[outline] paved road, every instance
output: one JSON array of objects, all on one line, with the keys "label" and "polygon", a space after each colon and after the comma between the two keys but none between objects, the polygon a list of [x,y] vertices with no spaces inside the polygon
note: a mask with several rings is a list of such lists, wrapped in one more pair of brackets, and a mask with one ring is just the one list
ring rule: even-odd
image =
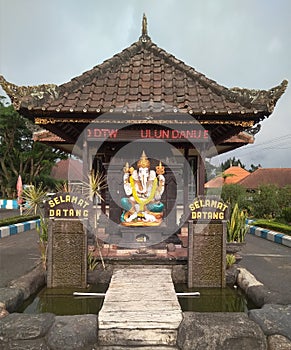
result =
[{"label": "paved road", "polygon": [[284,299],[287,303],[291,304],[291,248],[251,235],[247,235],[247,243],[241,252],[243,257],[240,263],[240,266],[244,267],[250,272],[271,291],[278,292]]},{"label": "paved road", "polygon": [[24,232],[18,234],[0,239],[0,287],[5,287],[9,281],[18,278],[22,276],[33,269],[40,260],[39,259],[40,256],[37,242],[38,240],[38,234],[36,230],[32,230]]},{"label": "paved road", "polygon": [[18,209],[0,209],[0,219],[5,219],[10,217],[19,216],[20,214],[20,210]]},{"label": "paved road", "polygon": [[[6,286],[10,281],[22,276],[33,269],[39,261],[40,254],[37,242],[38,240],[38,234],[36,230],[32,230],[24,232],[18,234],[0,239],[0,288]],[[0,219],[8,218],[20,215],[19,210],[11,209],[12,210],[4,209],[0,209]]]}]

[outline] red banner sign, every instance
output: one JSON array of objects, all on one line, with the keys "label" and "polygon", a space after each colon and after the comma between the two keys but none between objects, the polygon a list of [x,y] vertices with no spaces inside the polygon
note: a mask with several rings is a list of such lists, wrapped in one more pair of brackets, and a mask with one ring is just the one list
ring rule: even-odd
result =
[{"label": "red banner sign", "polygon": [[205,141],[209,140],[209,134],[208,130],[202,129],[203,128],[178,130],[176,129],[153,129],[129,130],[122,129],[102,128],[91,127],[87,129],[87,140],[90,141],[99,140],[103,140],[108,139],[112,141],[123,141],[141,139],[159,139],[173,141],[180,141],[184,139],[194,141]]}]

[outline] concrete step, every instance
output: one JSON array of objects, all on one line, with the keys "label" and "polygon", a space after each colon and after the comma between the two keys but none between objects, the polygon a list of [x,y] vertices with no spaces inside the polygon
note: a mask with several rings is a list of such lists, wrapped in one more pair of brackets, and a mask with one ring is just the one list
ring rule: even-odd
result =
[{"label": "concrete step", "polygon": [[159,346],[155,346],[151,345],[153,346],[146,346],[130,347],[130,348],[127,346],[100,346],[96,348],[92,349],[95,350],[180,350],[178,347],[174,346],[163,346],[157,345]]},{"label": "concrete step", "polygon": [[153,346],[144,346],[130,347],[130,348],[127,346],[100,346],[96,348],[92,349],[95,350],[179,350],[179,348],[175,346],[163,346],[157,345],[159,346],[155,346],[151,345]]}]

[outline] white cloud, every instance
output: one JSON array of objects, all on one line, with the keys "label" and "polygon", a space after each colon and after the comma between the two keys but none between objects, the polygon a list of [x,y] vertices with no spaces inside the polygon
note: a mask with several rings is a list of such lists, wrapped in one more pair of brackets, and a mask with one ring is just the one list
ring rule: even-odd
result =
[{"label": "white cloud", "polygon": [[282,45],[281,40],[277,37],[272,37],[267,47],[267,51],[271,53],[274,53],[279,51],[279,53],[282,49]]}]

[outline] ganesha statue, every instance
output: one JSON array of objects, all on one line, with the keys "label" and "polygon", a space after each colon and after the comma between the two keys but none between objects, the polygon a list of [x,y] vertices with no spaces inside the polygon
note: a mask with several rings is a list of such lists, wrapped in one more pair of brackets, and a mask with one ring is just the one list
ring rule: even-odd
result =
[{"label": "ganesha statue", "polygon": [[156,170],[150,170],[150,162],[143,150],[143,152],[137,164],[137,169],[131,168],[127,162],[124,168],[123,181],[124,190],[127,197],[121,198],[121,205],[124,210],[121,216],[121,224],[125,226],[156,226],[161,224],[163,215],[164,204],[160,202],[165,186],[164,167],[160,162],[158,166],[156,166]]}]

